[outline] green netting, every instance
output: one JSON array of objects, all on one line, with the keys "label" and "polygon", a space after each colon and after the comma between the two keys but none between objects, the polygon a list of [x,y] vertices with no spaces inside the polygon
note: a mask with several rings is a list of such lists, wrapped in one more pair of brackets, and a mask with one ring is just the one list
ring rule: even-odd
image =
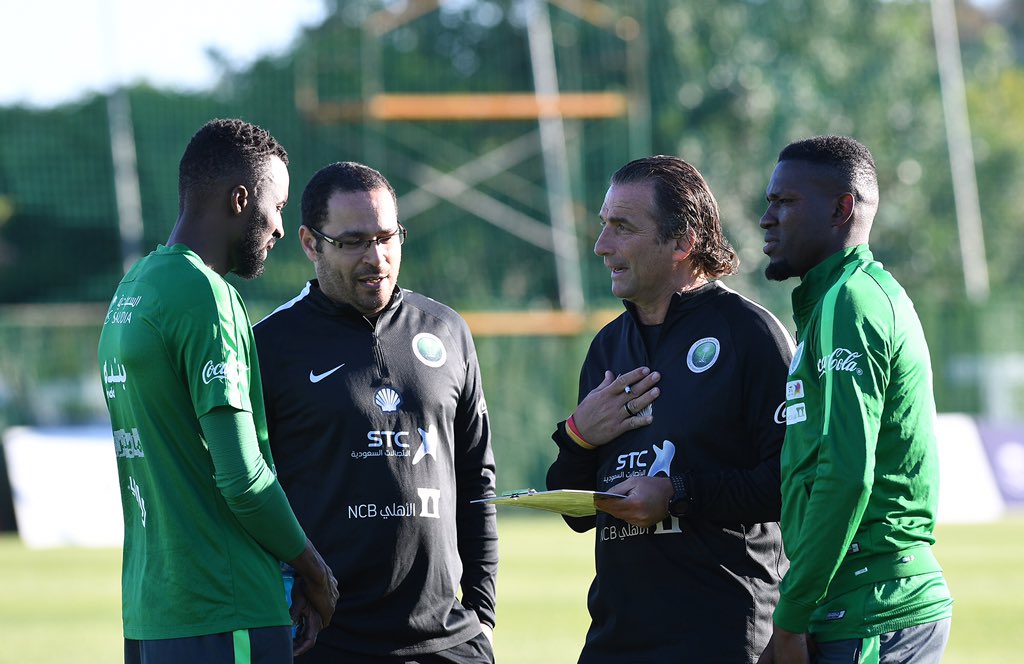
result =
[{"label": "green netting", "polygon": [[[609,173],[630,159],[652,153],[677,153],[697,165],[717,193],[727,234],[742,258],[741,271],[729,283],[790,321],[789,284],[765,283],[759,228],[764,188],[779,149],[793,139],[828,132],[853,133],[875,151],[883,197],[872,246],[918,303],[933,352],[939,409],[986,413],[980,378],[963,369],[958,357],[1017,357],[1022,351],[1019,287],[1024,251],[1017,192],[1024,173],[1018,114],[1024,83],[1008,34],[972,13],[960,26],[994,296],[986,306],[966,303],[928,3],[862,0],[708,3],[625,0],[562,2],[548,5],[558,82],[564,91],[622,93],[630,100],[629,113],[620,117],[564,120],[565,141],[585,308],[618,307],[608,291],[608,274],[591,250]],[[177,161],[191,134],[209,118],[238,116],[265,126],[286,146],[291,156],[292,204],[285,210],[286,236],[273,252],[264,278],[238,284],[255,319],[296,294],[313,270],[296,243],[301,189],[317,168],[337,160],[362,160],[386,173],[401,197],[400,215],[410,230],[400,282],[464,311],[554,308],[559,305],[559,280],[553,255],[480,213],[480,201],[518,229],[552,225],[537,121],[394,121],[316,116],[309,91],[323,104],[358,104],[378,93],[526,93],[534,89],[526,16],[521,2],[460,1],[405,21],[395,12],[406,3],[355,0],[337,3],[322,25],[306,30],[289,53],[225,74],[214,90],[185,94],[138,85],[124,91],[130,103],[146,249],[165,240],[177,217]],[[107,99],[100,96],[52,109],[0,108],[0,407],[6,424],[77,421],[104,416],[93,364],[97,322],[122,272]],[[577,371],[590,335],[479,339],[500,458],[508,463],[510,484],[537,484],[548,461],[550,427],[571,408]],[[456,175],[457,190],[421,188]],[[13,309],[22,304],[52,304],[51,309]]]}]

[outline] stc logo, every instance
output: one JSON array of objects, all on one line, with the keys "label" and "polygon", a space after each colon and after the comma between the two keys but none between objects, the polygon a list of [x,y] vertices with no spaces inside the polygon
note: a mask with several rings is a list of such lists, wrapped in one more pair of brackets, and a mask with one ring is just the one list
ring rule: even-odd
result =
[{"label": "stc logo", "polygon": [[398,448],[408,448],[409,444],[400,439],[408,437],[409,432],[405,431],[398,431],[398,432],[382,430],[369,431],[367,437],[370,442],[367,447],[376,448],[385,446],[390,449],[392,446],[392,441]]},{"label": "stc logo", "polygon": [[644,460],[648,453],[648,450],[636,451],[625,454],[619,455],[617,459],[618,464],[615,470],[621,470],[637,468],[646,468],[648,464]]},{"label": "stc logo", "polygon": [[411,444],[407,442],[410,435],[409,431],[375,430],[367,432],[368,445],[369,450],[353,450],[350,454],[353,459],[365,459],[373,457],[412,457],[412,464],[416,465],[427,456],[437,459],[436,453],[440,446],[440,439],[435,425],[431,424],[427,430],[416,428],[420,438],[420,445],[414,454],[410,453]]},{"label": "stc logo", "polygon": [[820,358],[817,362],[817,369],[820,376],[829,371],[855,373],[862,376],[863,371],[857,364],[857,359],[862,357],[862,353],[852,351],[845,348],[836,348],[830,355]]},{"label": "stc logo", "polygon": [[[671,465],[675,454],[675,446],[670,440],[664,440],[661,447],[655,444],[649,449],[638,450],[622,454],[616,457],[617,464],[612,473],[603,477],[602,480],[605,486],[636,476],[655,476],[659,474],[670,476]],[[650,454],[653,450],[654,460],[650,460]]]},{"label": "stc logo", "polygon": [[670,440],[664,440],[662,446],[651,445],[655,456],[653,463],[648,463],[647,458],[649,451],[643,450],[626,453],[618,456],[615,470],[622,471],[629,469],[648,468],[646,476],[654,476],[662,472],[667,478],[670,474],[670,468],[675,452],[675,446]]}]

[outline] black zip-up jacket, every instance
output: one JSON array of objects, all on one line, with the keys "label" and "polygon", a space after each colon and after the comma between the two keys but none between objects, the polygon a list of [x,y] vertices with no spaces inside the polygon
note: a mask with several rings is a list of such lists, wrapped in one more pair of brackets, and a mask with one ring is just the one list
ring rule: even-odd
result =
[{"label": "black zip-up jacket", "polygon": [[561,422],[553,436],[559,453],[548,474],[548,487],[606,490],[629,477],[683,475],[692,501],[687,517],[670,517],[653,528],[638,528],[600,511],[596,517],[565,518],[579,533],[596,527],[596,575],[587,600],[592,620],[580,661],[585,664],[694,662],[699,664],[755,662],[772,634],[772,612],[778,600],[778,584],[786,568],[778,522],[780,507],[780,452],[785,430],[782,408],[792,343],[786,330],[768,311],[715,281],[695,291],[675,295],[660,329],[642,330],[633,305],[599,332],[592,343],[580,375],[579,400],[602,382],[606,369],[618,375],[643,365],[661,373],[659,397],[653,404],[653,424],[631,431],[592,452],[573,443]]},{"label": "black zip-up jacket", "polygon": [[464,319],[448,307],[419,294],[399,289],[374,323],[349,306],[335,304],[321,292],[315,279],[294,299],[280,307],[254,327],[263,381],[270,440],[278,477],[299,520],[337,577],[340,594],[332,624],[319,635],[318,643],[353,652],[377,655],[410,655],[437,652],[466,641],[480,633],[479,620],[494,626],[497,537],[494,507],[470,501],[494,496],[495,477],[489,423],[474,343]]}]

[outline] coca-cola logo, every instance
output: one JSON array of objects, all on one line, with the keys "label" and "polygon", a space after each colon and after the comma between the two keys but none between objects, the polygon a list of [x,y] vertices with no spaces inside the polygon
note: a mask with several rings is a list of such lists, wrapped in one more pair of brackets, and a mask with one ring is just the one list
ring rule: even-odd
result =
[{"label": "coca-cola logo", "polygon": [[214,380],[224,380],[237,381],[238,372],[235,363],[231,362],[214,363],[213,361],[208,361],[204,366],[202,372],[202,379],[205,384],[209,384]]},{"label": "coca-cola logo", "polygon": [[826,371],[855,373],[862,376],[863,370],[857,364],[857,359],[862,357],[862,353],[856,352],[843,348],[836,348],[830,355],[820,358],[817,362],[817,367],[819,375],[823,375]]},{"label": "coca-cola logo", "polygon": [[225,365],[224,363],[218,363],[216,364],[209,360],[205,365],[202,372],[202,379],[204,384],[208,384],[214,380],[224,380],[226,372]]}]

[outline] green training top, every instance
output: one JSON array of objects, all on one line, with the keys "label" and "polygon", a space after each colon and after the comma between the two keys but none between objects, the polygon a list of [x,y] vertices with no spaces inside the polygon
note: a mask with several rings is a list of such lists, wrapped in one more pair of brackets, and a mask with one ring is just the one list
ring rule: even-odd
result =
[{"label": "green training top", "polygon": [[952,602],[931,549],[938,493],[938,459],[934,431],[935,413],[929,353],[916,310],[899,283],[874,260],[866,244],[840,251],[810,270],[793,294],[798,344],[788,376],[786,410],[787,430],[781,458],[783,503],[781,525],[790,568],[781,585],[781,597],[773,618],[780,627],[793,632],[811,631],[822,641],[869,636],[949,617]]},{"label": "green training top", "polygon": [[[186,637],[250,628],[290,624],[278,559],[290,560],[302,552],[306,540],[273,474],[258,362],[247,312],[236,290],[183,244],[160,247],[134,265],[121,282],[111,302],[101,334],[98,353],[106,401],[111,418],[125,527],[122,576],[122,609],[125,638],[145,640]],[[252,416],[256,435],[242,436],[218,447],[204,436],[199,419],[215,409]],[[259,543],[242,524],[269,514],[280,522],[269,536],[264,532]]]}]

